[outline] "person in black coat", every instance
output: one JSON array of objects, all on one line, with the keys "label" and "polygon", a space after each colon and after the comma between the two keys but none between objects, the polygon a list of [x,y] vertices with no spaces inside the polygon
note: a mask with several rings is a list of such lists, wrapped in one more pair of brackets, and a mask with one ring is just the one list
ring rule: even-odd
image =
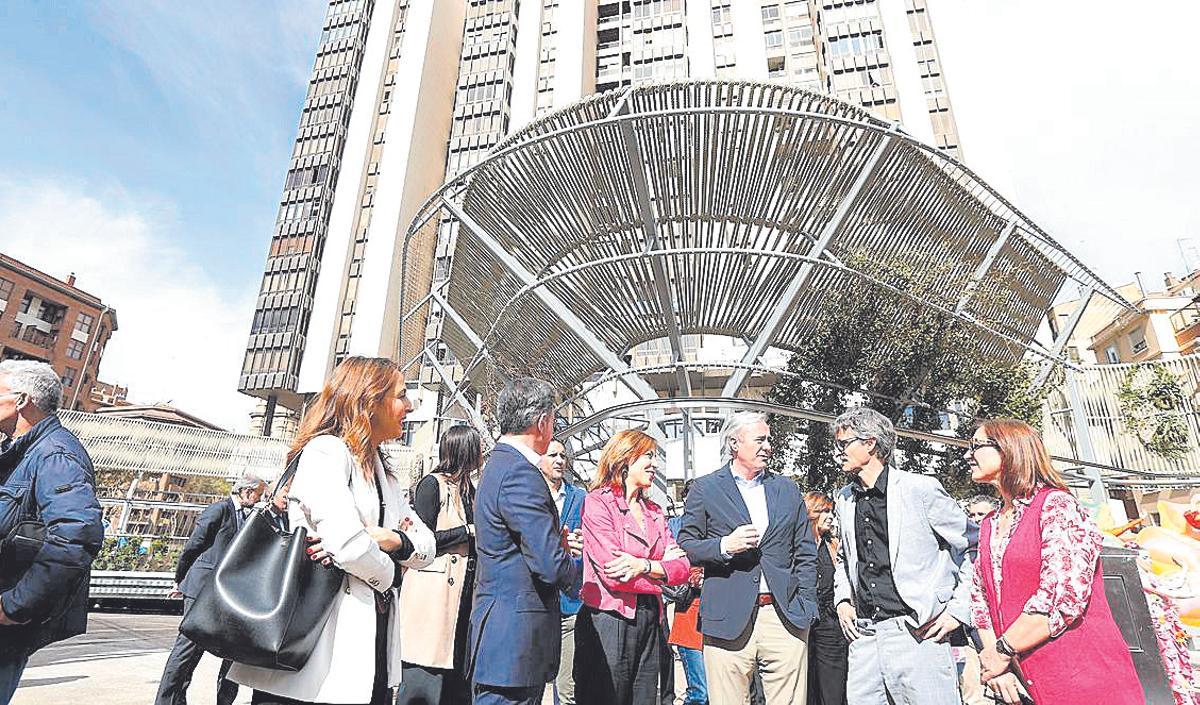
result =
[{"label": "person in black coat", "polygon": [[[230,496],[211,505],[202,512],[180,555],[175,575],[176,587],[171,596],[183,595],[185,616],[204,587],[211,581],[212,573],[220,563],[229,545],[266,488],[266,483],[256,476],[246,475],[233,486]],[[178,636],[166,663],[154,705],[185,705],[186,693],[195,669],[204,652],[181,632]],[[225,678],[232,663],[226,660],[222,664],[218,677],[217,705],[231,705],[238,692],[237,684]]]}]

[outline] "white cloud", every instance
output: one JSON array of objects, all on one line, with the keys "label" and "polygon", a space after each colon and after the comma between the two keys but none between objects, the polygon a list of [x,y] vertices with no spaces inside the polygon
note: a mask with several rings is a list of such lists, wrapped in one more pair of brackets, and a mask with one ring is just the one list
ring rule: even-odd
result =
[{"label": "white cloud", "polygon": [[253,282],[237,292],[219,287],[212,276],[190,262],[177,238],[172,204],[127,193],[117,188],[96,189],[83,184],[42,181],[30,183],[0,176],[0,248],[4,253],[61,279],[75,271],[80,288],[97,296],[117,311],[118,328],[105,352],[100,369],[100,379],[129,386],[131,401],[138,403],[168,403],[232,430],[245,431],[254,401],[235,391],[253,308]]},{"label": "white cloud", "polygon": [[1200,91],[1195,80],[1192,29],[1200,18],[1200,6],[1181,0],[1136,4],[1032,0],[930,0],[930,11],[965,154],[965,161],[1059,241],[1111,283],[1129,282],[1136,271],[1145,271],[1148,283],[1160,283],[1159,273],[1183,268],[1176,239],[1200,236],[1200,213],[1194,206],[1197,181],[1193,170],[1200,153],[1193,126],[1200,123]]}]

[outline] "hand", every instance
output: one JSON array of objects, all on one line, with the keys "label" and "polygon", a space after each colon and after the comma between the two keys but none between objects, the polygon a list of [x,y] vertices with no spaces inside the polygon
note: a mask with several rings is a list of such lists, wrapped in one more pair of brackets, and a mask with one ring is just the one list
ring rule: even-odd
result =
[{"label": "hand", "polygon": [[698,567],[693,566],[689,574],[688,583],[692,588],[701,588],[704,576],[703,569]]},{"label": "hand", "polygon": [[931,640],[942,642],[948,637],[950,633],[959,628],[962,624],[945,609],[942,613],[916,631],[916,635],[923,640]]},{"label": "hand", "polygon": [[986,681],[987,685],[1000,700],[1000,701],[1009,705],[1020,705],[1021,701],[1020,697],[1023,692],[1021,685],[1015,674],[1008,672]]},{"label": "hand", "polygon": [[167,597],[170,599],[178,599],[183,597],[183,594],[181,590],[178,582],[173,584],[173,588],[169,591]]},{"label": "hand", "polygon": [[[366,526],[365,529],[372,539],[376,541],[380,548],[385,552],[391,552],[403,546],[403,542],[397,532],[392,530],[376,526]],[[408,525],[411,526],[411,520]]]},{"label": "hand", "polygon": [[730,554],[737,554],[757,547],[760,538],[757,530],[752,524],[746,524],[736,528],[727,536],[721,540],[721,548],[723,552]]},{"label": "hand", "polygon": [[561,529],[562,540],[561,541],[563,549],[567,551],[572,558],[578,558],[582,556],[583,548],[583,540],[581,528],[571,531],[564,525]]},{"label": "hand", "polygon": [[314,535],[309,535],[307,538],[309,545],[306,550],[312,561],[319,562],[324,566],[328,566],[332,564],[332,556],[323,548],[319,537]]},{"label": "hand", "polygon": [[999,653],[996,649],[994,644],[987,646],[981,651],[979,656],[981,669],[981,681],[988,682],[1009,670],[1012,661],[1011,657]]},{"label": "hand", "polygon": [[2,606],[0,606],[0,626],[14,626],[24,624],[24,622],[18,622],[10,618],[4,610]]},{"label": "hand", "polygon": [[614,559],[605,564],[602,569],[607,578],[621,582],[626,582],[646,572],[647,562],[645,558],[637,558],[620,551],[615,551]]},{"label": "hand", "polygon": [[686,552],[678,546],[670,546],[664,553],[662,560],[675,560],[688,557],[687,556]]},{"label": "hand", "polygon": [[839,623],[845,636],[848,641],[852,641],[862,636],[855,624],[857,617],[856,608],[848,601],[843,601],[837,605],[836,611],[838,615]]}]

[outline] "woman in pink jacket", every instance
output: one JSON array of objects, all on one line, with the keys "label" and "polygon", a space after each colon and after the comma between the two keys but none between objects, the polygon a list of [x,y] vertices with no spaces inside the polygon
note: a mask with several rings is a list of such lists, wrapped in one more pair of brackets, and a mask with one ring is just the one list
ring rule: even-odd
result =
[{"label": "woman in pink jacket", "polygon": [[584,571],[581,598],[584,604],[577,618],[574,669],[578,705],[630,705],[656,702],[663,636],[661,587],[686,583],[691,564],[670,533],[661,507],[644,497],[659,467],[659,449],[654,439],[639,430],[617,432],[602,451],[594,481],[584,503],[582,515]]}]

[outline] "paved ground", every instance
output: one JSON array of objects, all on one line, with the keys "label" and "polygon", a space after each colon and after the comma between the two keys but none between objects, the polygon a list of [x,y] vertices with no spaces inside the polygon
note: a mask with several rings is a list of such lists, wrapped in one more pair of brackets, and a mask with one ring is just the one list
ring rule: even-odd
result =
[{"label": "paved ground", "polygon": [[[89,618],[89,633],[48,647],[33,655],[11,705],[152,705],[160,675],[175,637],[180,616],[118,613],[93,613]],[[211,705],[215,700],[218,660],[206,654],[197,669],[189,693],[189,702],[195,705]],[[243,688],[236,705],[248,705],[251,693]],[[683,683],[681,671],[676,663],[677,682]],[[545,703],[553,702],[547,697]]]}]

